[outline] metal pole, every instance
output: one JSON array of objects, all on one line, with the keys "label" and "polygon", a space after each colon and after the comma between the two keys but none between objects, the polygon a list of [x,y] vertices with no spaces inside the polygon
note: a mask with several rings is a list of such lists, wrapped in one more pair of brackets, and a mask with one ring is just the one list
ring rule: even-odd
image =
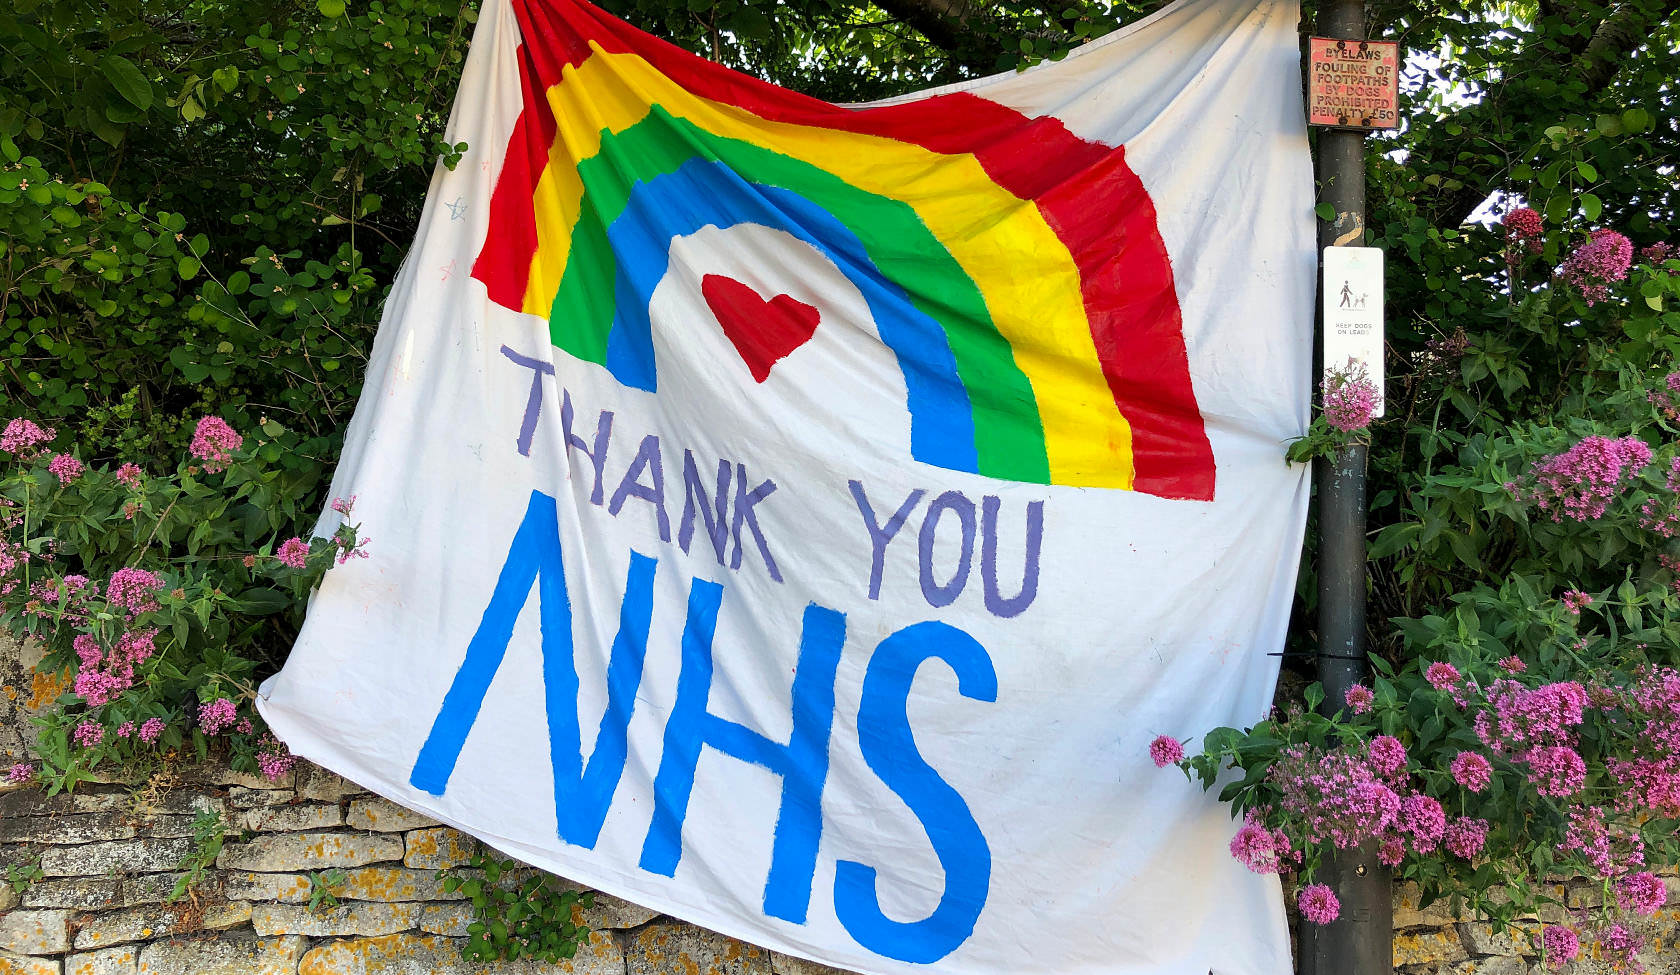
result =
[{"label": "metal pole", "polygon": [[[1366,679],[1366,447],[1354,446],[1316,464],[1319,541],[1319,644],[1318,675],[1326,695],[1322,708],[1328,713],[1343,707],[1347,688]],[[1378,863],[1374,843],[1330,857],[1314,881],[1331,885],[1341,904],[1340,919],[1325,927],[1302,921],[1299,932],[1300,970],[1304,975],[1385,975],[1392,971],[1392,908],[1389,871]],[[1326,129],[1319,132],[1318,173],[1321,201],[1331,203],[1336,217],[1321,227],[1321,246],[1357,246],[1363,244],[1365,216],[1364,132]],[[1318,25],[1318,36],[1365,40],[1364,0],[1323,0]]]}]

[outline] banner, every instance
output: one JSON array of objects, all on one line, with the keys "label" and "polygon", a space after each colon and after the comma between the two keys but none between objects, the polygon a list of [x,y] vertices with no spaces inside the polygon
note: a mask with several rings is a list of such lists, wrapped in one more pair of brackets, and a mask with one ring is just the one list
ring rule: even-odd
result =
[{"label": "banner", "polygon": [[470,148],[434,177],[417,238],[390,297],[333,489],[353,506],[372,553],[327,575],[288,664],[261,688],[261,712],[295,752],[517,857],[623,898],[775,950],[866,973],[1287,973],[1291,962],[1278,879],[1250,874],[1228,854],[1231,815],[1177,771],[1151,765],[1149,741],[1259,720],[1270,705],[1308,504],[1306,469],[1284,463],[1285,442],[1306,429],[1314,279],[1312,194],[1293,0],[1186,0],[1049,64],[867,105],[833,106],[736,73],[636,31],[581,0],[486,0],[447,137]]}]

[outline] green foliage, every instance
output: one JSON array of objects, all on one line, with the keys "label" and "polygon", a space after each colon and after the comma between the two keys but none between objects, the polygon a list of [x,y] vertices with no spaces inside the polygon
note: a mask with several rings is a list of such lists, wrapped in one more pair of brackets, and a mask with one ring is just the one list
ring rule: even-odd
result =
[{"label": "green foliage", "polygon": [[447,892],[461,892],[472,905],[475,919],[468,927],[469,936],[462,950],[466,960],[480,962],[533,958],[553,964],[573,957],[590,932],[582,922],[580,911],[593,905],[593,893],[567,888],[558,877],[480,851],[469,861],[468,869],[449,871],[442,884]]},{"label": "green foliage", "polygon": [[26,891],[34,884],[42,880],[44,876],[40,863],[40,855],[36,853],[23,860],[6,865],[4,873],[4,883],[15,893],[20,894]]},{"label": "green foliage", "polygon": [[339,906],[339,901],[336,895],[342,890],[347,881],[347,874],[341,869],[330,869],[322,872],[313,872],[308,873],[309,893],[307,908],[310,913],[320,913],[331,910]]},{"label": "green foliage", "polygon": [[[220,458],[185,457],[170,475],[96,465],[66,479],[51,466],[72,461],[72,450],[56,453],[41,443],[8,457],[0,471],[0,625],[44,644],[43,674],[77,669],[77,690],[58,699],[56,708],[36,717],[42,780],[50,794],[71,787],[102,763],[143,766],[181,748],[202,760],[215,748],[243,772],[269,771],[287,763],[285,748],[263,733],[254,712],[235,713],[239,703],[254,697],[254,672],[281,659],[300,625],[308,595],[335,560],[358,554],[353,526],[345,526],[335,541],[287,539],[313,486],[306,475],[266,460],[282,427],[268,420],[261,438],[225,448]],[[223,698],[228,718],[217,727],[205,727],[199,708]],[[143,583],[143,597],[116,584],[119,572]]]},{"label": "green foliage", "polygon": [[174,903],[194,892],[203,881],[206,873],[212,868],[224,845],[227,829],[219,811],[203,810],[195,816],[192,826],[194,845],[176,866],[181,873],[170,893],[165,897],[165,903]]}]

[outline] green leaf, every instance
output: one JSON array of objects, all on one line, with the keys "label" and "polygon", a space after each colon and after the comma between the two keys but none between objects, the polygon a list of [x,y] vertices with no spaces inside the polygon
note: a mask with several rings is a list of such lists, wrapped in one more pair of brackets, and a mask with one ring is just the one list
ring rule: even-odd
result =
[{"label": "green leaf", "polygon": [[200,261],[192,257],[183,257],[178,262],[177,269],[179,276],[184,280],[188,280],[196,276],[201,267]]},{"label": "green leaf", "polygon": [[1576,168],[1579,175],[1590,183],[1598,181],[1598,173],[1595,167],[1584,160],[1577,162]]},{"label": "green leaf", "polygon": [[329,19],[336,19],[344,15],[346,10],[345,0],[317,0],[317,9],[321,15]]},{"label": "green leaf", "polygon": [[1315,208],[1315,213],[1320,220],[1327,222],[1333,221],[1336,216],[1336,211],[1334,205],[1328,202],[1321,202]]},{"label": "green leaf", "polygon": [[119,55],[107,55],[100,63],[101,72],[123,98],[140,110],[149,110],[154,100],[154,94],[150,82],[134,63]]},{"label": "green leaf", "polygon": [[1603,211],[1603,204],[1599,197],[1591,193],[1583,193],[1580,197],[1583,215],[1588,222],[1596,222]]}]

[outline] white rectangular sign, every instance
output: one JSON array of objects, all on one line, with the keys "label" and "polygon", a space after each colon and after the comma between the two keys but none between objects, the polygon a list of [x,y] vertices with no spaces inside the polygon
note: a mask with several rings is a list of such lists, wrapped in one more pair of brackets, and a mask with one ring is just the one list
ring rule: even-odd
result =
[{"label": "white rectangular sign", "polygon": [[[1384,253],[1380,248],[1344,246],[1323,247],[1323,360],[1326,371],[1343,368],[1351,361],[1362,365],[1380,395],[1384,390]],[[1384,416],[1386,399],[1379,398],[1374,417]]]},{"label": "white rectangular sign", "polygon": [[447,136],[470,149],[434,178],[417,237],[389,300],[332,490],[356,502],[372,555],[328,574],[286,668],[262,687],[260,710],[293,750],[399,802],[575,881],[778,951],[870,974],[1283,975],[1292,967],[1278,878],[1250,873],[1226,850],[1238,824],[1210,794],[1148,756],[1155,735],[1189,739],[1267,714],[1293,592],[1308,498],[1306,467],[1284,462],[1285,444],[1307,429],[1316,257],[1294,0],[1184,0],[1051,63],[863,106],[835,106],[741,75],[655,40],[579,0],[485,0]]}]

